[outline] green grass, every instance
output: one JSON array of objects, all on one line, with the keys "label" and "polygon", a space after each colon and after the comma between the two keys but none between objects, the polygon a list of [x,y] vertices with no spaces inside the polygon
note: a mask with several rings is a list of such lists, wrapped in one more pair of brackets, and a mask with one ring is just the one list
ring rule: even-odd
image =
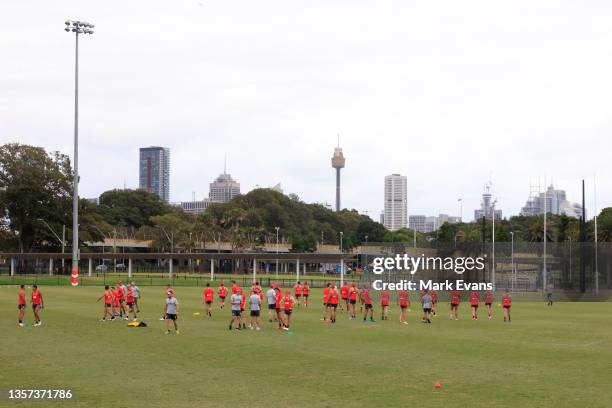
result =
[{"label": "green grass", "polygon": [[[77,401],[64,405],[74,407],[243,407],[298,406],[311,407],[394,406],[459,407],[612,407],[612,320],[609,303],[557,303],[550,309],[542,303],[515,301],[512,324],[502,323],[501,308],[495,307],[495,320],[470,321],[467,305],[462,305],[460,321],[448,321],[445,303],[431,325],[420,324],[416,307],[409,315],[409,325],[397,324],[397,308],[392,309],[389,321],[364,324],[361,320],[350,321],[342,314],[335,326],[320,322],[320,290],[315,291],[310,310],[296,310],[292,334],[278,331],[264,318],[263,331],[228,331],[229,310],[219,311],[216,304],[213,318],[194,317],[193,312],[202,310],[200,288],[176,288],[177,296],[181,304],[180,335],[166,335],[158,318],[163,307],[164,291],[162,287],[143,287],[143,318],[150,326],[146,328],[127,328],[125,322],[98,322],[103,305],[94,301],[101,292],[101,288],[42,286],[46,307],[43,313],[43,326],[18,328],[16,324],[16,286],[0,286],[0,323],[3,329],[0,335],[0,388],[73,388]],[[12,403],[0,401],[1,406],[62,406],[57,403]],[[31,324],[32,314],[29,308],[25,319]],[[438,391],[432,386],[438,381],[443,385]]]}]

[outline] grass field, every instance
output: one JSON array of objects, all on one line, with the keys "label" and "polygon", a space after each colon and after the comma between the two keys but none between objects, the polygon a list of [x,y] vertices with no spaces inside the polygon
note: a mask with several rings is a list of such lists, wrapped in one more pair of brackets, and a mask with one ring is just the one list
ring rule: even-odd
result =
[{"label": "grass field", "polygon": [[[125,322],[100,322],[102,304],[94,302],[102,289],[93,287],[41,287],[45,302],[42,327],[31,327],[32,314],[29,308],[25,318],[30,325],[21,329],[16,326],[17,287],[0,285],[0,363],[0,388],[72,388],[77,401],[63,404],[0,401],[0,406],[147,407],[271,407],[350,407],[357,406],[400,407],[413,406],[444,407],[612,407],[612,328],[611,303],[557,303],[550,309],[542,302],[514,302],[512,324],[502,323],[501,308],[496,307],[494,320],[470,321],[467,304],[461,306],[461,321],[448,321],[446,304],[440,304],[442,312],[428,325],[419,323],[417,307],[409,315],[409,326],[397,323],[398,309],[393,307],[389,321],[364,324],[361,320],[349,321],[343,314],[336,325],[320,323],[320,290],[315,290],[310,310],[296,310],[292,333],[276,331],[266,318],[261,332],[228,330],[229,310],[216,310],[212,318],[194,317],[193,312],[202,311],[200,288],[177,288],[176,293],[181,304],[180,335],[164,335],[163,322],[158,320],[164,301],[164,287],[143,287],[142,318],[150,325],[146,328],[127,328]],[[436,382],[443,384],[439,390],[433,387]]]}]

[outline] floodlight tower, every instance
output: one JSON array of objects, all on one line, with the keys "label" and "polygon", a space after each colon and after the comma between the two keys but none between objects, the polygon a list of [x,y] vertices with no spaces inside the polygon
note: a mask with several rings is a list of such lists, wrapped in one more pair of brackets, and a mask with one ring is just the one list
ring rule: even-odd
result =
[{"label": "floodlight tower", "polygon": [[73,173],[73,228],[72,251],[71,283],[74,287],[78,285],[79,265],[79,259],[80,257],[78,232],[79,228],[78,217],[78,185],[79,181],[78,166],[78,64],[79,60],[78,47],[79,34],[93,34],[94,25],[87,22],[68,20],[65,23],[65,31],[75,33],[75,105],[74,128],[74,142]]},{"label": "floodlight tower", "polygon": [[340,198],[340,173],[341,169],[345,167],[345,160],[342,149],[339,145],[339,137],[338,140],[338,146],[334,149],[334,153],[332,159],[331,158],[332,167],[336,169],[336,211],[340,211],[341,207]]}]

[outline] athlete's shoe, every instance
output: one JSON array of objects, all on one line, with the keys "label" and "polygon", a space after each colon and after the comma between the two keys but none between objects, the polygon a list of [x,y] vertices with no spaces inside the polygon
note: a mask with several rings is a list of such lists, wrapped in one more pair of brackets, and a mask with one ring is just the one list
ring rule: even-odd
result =
[{"label": "athlete's shoe", "polygon": [[20,327],[24,327],[24,324],[22,323],[18,323],[19,328]]},{"label": "athlete's shoe", "polygon": [[288,331],[291,330],[287,327],[283,327],[282,330]]},{"label": "athlete's shoe", "polygon": [[256,329],[254,330],[260,331],[261,330],[260,327],[256,327]]},{"label": "athlete's shoe", "polygon": [[170,334],[170,332],[171,331],[167,330],[165,332],[166,335]]},{"label": "athlete's shoe", "polygon": [[402,323],[406,325],[408,325],[408,322],[404,321]]},{"label": "athlete's shoe", "polygon": [[160,317],[159,320],[161,321],[165,320],[164,317]]},{"label": "athlete's shoe", "polygon": [[107,319],[103,318],[98,321],[102,322],[107,321],[105,320]]},{"label": "athlete's shoe", "polygon": [[177,334],[180,334],[180,332],[181,331],[177,330],[176,329],[175,334],[179,335]]}]

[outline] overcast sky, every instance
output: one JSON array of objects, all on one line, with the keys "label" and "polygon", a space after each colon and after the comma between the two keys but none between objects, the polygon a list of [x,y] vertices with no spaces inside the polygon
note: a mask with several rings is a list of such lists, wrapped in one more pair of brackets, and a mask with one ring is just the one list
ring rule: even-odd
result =
[{"label": "overcast sky", "polygon": [[544,179],[567,191],[569,200],[579,201],[581,178],[587,181],[587,210],[593,214],[593,177],[597,178],[597,208],[612,205],[612,142],[612,4],[608,1],[322,1],[150,0],[60,1],[4,0],[0,9],[0,143],[21,142],[72,154],[74,71],[74,36],[63,31],[65,19],[80,19],[96,24],[95,34],[80,41],[80,195],[92,198],[111,188],[138,187],[138,147],[157,145],[171,148],[171,201],[191,200],[193,190],[198,199],[208,195],[208,185],[222,170],[226,153],[229,171],[244,191],[281,182],[286,193],[295,193],[308,202],[335,202],[335,176],[330,162],[338,132],[347,162],[342,174],[342,206],[369,212],[376,220],[383,205],[383,179],[389,173],[408,175],[408,214],[458,214],[457,198],[463,198],[463,219],[472,219],[485,183],[490,180],[504,216],[516,214],[529,196],[530,184],[544,186]]}]

